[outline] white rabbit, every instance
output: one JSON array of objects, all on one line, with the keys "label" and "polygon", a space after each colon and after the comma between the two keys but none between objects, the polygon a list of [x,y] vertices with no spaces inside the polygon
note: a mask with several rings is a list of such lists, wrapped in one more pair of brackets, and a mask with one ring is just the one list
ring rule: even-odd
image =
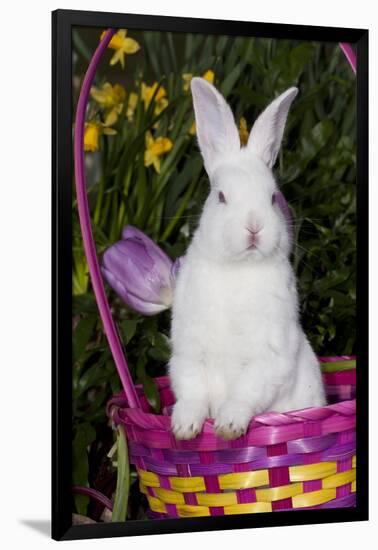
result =
[{"label": "white rabbit", "polygon": [[278,189],[272,171],[279,150],[290,105],[298,90],[294,86],[275,99],[257,119],[251,131],[247,146],[241,148],[238,131],[230,108],[216,88],[199,77],[191,81],[198,140],[211,186],[199,223],[177,278],[173,298],[171,335],[172,353],[169,368],[173,391],[177,400],[172,412],[172,429],[177,439],[190,439],[198,434],[206,417],[213,417],[216,433],[226,439],[237,438],[245,432],[252,417],[267,410],[279,412],[326,404],[318,361],[300,325],[295,277],[289,259],[291,244],[288,223],[276,200]]}]

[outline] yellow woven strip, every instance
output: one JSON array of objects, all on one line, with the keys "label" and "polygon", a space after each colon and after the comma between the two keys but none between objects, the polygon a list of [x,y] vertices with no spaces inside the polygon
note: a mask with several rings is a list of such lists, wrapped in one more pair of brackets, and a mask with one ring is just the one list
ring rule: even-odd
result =
[{"label": "yellow woven strip", "polygon": [[174,490],[182,493],[187,492],[199,492],[207,490],[205,484],[203,477],[169,477],[169,479],[172,490]]},{"label": "yellow woven strip", "polygon": [[162,488],[155,488],[155,492],[158,498],[165,503],[176,504],[185,504],[185,500],[183,494],[181,493],[166,489]]},{"label": "yellow woven strip", "polygon": [[356,469],[352,469],[347,471],[338,473],[323,479],[322,482],[322,488],[325,489],[333,488],[341,486],[354,481],[356,478]]},{"label": "yellow woven strip", "polygon": [[353,456],[352,463],[352,468],[356,468],[356,456]]},{"label": "yellow woven strip", "polygon": [[148,495],[148,499],[149,505],[152,511],[162,513],[167,513],[167,511],[164,503],[162,502],[157,498]]},{"label": "yellow woven strip", "polygon": [[292,502],[293,508],[298,508],[311,506],[315,506],[327,502],[336,498],[336,488],[332,488],[330,489],[324,489],[307,493],[303,493],[292,498]]},{"label": "yellow woven strip", "polygon": [[[272,508],[270,503],[253,503],[249,504],[237,504],[224,507],[224,515],[243,514],[252,513],[267,512],[271,512]],[[208,507],[204,506],[178,505],[177,508],[178,516],[183,517],[210,516],[210,511]]]},{"label": "yellow woven strip", "polygon": [[352,492],[356,492],[356,480],[352,482],[351,491]]},{"label": "yellow woven strip", "polygon": [[[219,476],[219,484],[221,490],[232,490],[257,487],[269,484],[269,478],[268,469],[255,471],[225,474]],[[182,493],[187,492],[198,492],[207,491],[203,477],[185,477],[171,476],[169,479],[172,490]],[[143,470],[138,470],[140,481],[146,486],[156,488],[160,487],[159,477],[154,473]]]},{"label": "yellow woven strip", "polygon": [[293,466],[289,467],[290,481],[294,482],[314,480],[321,479],[329,476],[337,472],[337,463],[334,461],[330,462],[322,462],[314,464],[299,466]]},{"label": "yellow woven strip", "polygon": [[148,492],[147,493],[147,488],[143,485],[144,484],[140,482],[139,485],[140,490],[143,494],[147,494]]},{"label": "yellow woven strip", "polygon": [[160,482],[158,477],[155,473],[146,471],[144,470],[138,469],[138,473],[140,481],[146,486],[149,487],[160,487]]},{"label": "yellow woven strip", "polygon": [[272,512],[272,505],[268,502],[258,502],[254,503],[249,503],[237,504],[230,506],[226,506],[224,509],[224,515],[242,514],[246,514],[264,512]]},{"label": "yellow woven strip", "polygon": [[[287,485],[274,488],[264,489],[258,489],[256,492],[256,496],[257,502],[270,502],[287,498],[303,493],[303,483],[297,483],[295,484]],[[230,506],[238,504],[236,492],[228,492],[224,493],[196,493],[198,505],[203,506]],[[172,504],[186,504],[182,493],[162,488],[155,488],[154,490],[157,496],[162,502]],[[141,488],[142,492],[147,493],[146,489]],[[347,483],[348,481],[343,482]]]},{"label": "yellow woven strip", "polygon": [[258,470],[256,471],[235,473],[227,474],[223,474],[219,476],[219,483],[220,489],[224,490],[237,489],[252,488],[269,484],[269,477],[268,470]]},{"label": "yellow woven strip", "polygon": [[199,493],[195,496],[197,496],[197,501],[199,505],[210,506],[226,506],[233,505],[237,504],[237,496],[235,492],[228,492],[226,493]]},{"label": "yellow woven strip", "polygon": [[183,505],[177,505],[177,511],[179,516],[182,517],[188,517],[205,516],[209,516],[211,515],[208,507],[203,506]]},{"label": "yellow woven strip", "polygon": [[283,499],[292,497],[301,494],[303,491],[303,483],[296,483],[289,485],[281,486],[273,488],[265,489],[260,489],[256,490],[256,500],[259,502],[270,502]]}]

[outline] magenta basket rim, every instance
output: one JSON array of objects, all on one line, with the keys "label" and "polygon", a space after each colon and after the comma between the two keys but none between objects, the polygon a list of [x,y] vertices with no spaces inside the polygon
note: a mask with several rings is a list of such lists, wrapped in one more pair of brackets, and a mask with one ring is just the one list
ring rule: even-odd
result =
[{"label": "magenta basket rim", "polygon": [[[204,450],[208,451],[227,448],[271,445],[305,437],[321,437],[341,431],[353,429],[355,425],[356,399],[347,399],[320,407],[312,407],[284,412],[285,413],[268,412],[255,416],[251,420],[246,434],[236,440],[227,441],[217,436],[214,430],[214,419],[207,418],[199,435],[194,439],[187,441],[176,440],[172,433],[170,415],[166,414],[150,412],[129,407],[122,391],[112,397],[107,403],[107,414],[115,425],[125,424],[130,441],[142,442],[148,446],[188,450]],[[170,382],[168,376],[154,378],[160,391],[170,388]],[[353,357],[340,357],[326,358],[325,362],[351,360]],[[136,390],[139,396],[143,395],[142,385],[136,385]],[[348,371],[355,371],[354,367]]]}]

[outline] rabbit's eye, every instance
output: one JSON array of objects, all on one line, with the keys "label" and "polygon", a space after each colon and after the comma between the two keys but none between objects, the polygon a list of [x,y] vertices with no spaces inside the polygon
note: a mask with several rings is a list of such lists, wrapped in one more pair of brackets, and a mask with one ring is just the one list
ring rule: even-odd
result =
[{"label": "rabbit's eye", "polygon": [[272,199],[271,200],[273,206],[276,202],[276,195],[275,191],[272,195]]},{"label": "rabbit's eye", "polygon": [[220,203],[222,203],[226,204],[226,199],[224,194],[221,190],[218,194],[218,198]]}]

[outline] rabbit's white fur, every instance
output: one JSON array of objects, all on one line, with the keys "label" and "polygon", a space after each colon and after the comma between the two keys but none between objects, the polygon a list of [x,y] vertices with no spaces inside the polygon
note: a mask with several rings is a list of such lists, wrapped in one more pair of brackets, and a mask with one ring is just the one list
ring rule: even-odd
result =
[{"label": "rabbit's white fur", "polygon": [[274,100],[256,121],[246,147],[240,149],[240,140],[231,110],[219,92],[203,79],[194,78],[191,85],[196,119],[197,135],[211,187],[200,221],[178,275],[174,292],[172,314],[172,355],[169,367],[173,390],[177,400],[172,413],[172,428],[176,438],[191,439],[201,430],[204,419],[209,416],[215,419],[215,431],[224,438],[235,438],[245,432],[252,416],[270,410],[281,412],[325,404],[325,397],[317,359],[300,325],[295,277],[289,261],[290,241],[286,221],[280,208],[271,201],[277,186],[271,170],[277,157],[290,104],[297,92],[297,88],[291,88]]}]

